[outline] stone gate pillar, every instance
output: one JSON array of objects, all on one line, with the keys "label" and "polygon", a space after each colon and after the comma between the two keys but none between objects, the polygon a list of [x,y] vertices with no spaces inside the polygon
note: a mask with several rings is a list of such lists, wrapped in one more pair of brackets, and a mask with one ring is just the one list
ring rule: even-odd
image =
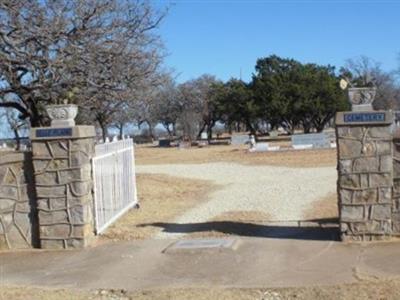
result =
[{"label": "stone gate pillar", "polygon": [[94,143],[95,131],[93,126],[75,126],[66,128],[58,127],[33,128],[31,134],[34,174],[36,189],[39,226],[39,236],[41,248],[78,248],[86,246],[93,236],[93,218],[92,205],[93,207],[91,164],[91,159],[94,154]]},{"label": "stone gate pillar", "polygon": [[393,169],[392,130],[393,117],[391,111],[354,111],[350,112],[339,112],[336,116],[336,130],[338,153],[338,178],[339,216],[341,239],[347,241],[361,241],[380,240],[390,237],[392,233],[392,203]]}]

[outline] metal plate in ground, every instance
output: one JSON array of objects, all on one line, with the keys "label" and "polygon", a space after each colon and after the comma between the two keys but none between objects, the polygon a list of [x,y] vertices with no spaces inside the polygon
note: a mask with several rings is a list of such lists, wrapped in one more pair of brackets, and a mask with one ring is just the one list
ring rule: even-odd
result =
[{"label": "metal plate in ground", "polygon": [[215,250],[229,249],[234,250],[236,249],[237,241],[236,239],[193,239],[189,240],[180,240],[171,244],[163,251],[164,253],[185,252],[191,252],[201,250],[210,250],[217,249]]}]

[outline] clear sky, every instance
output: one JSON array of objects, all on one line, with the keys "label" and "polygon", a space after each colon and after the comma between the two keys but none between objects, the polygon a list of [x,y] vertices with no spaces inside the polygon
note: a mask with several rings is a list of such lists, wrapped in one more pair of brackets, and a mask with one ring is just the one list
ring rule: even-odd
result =
[{"label": "clear sky", "polygon": [[161,34],[170,55],[166,58],[166,64],[180,74],[177,80],[182,82],[208,72],[224,80],[242,75],[243,80],[250,80],[257,58],[275,54],[296,59],[305,62],[334,65],[338,67],[344,65],[346,59],[365,55],[382,63],[382,68],[389,71],[398,68],[400,48],[400,0],[384,1],[342,1],[338,0],[300,1],[265,1],[181,0],[172,1],[164,0],[153,1],[158,6],[170,5],[170,10],[160,29]]}]

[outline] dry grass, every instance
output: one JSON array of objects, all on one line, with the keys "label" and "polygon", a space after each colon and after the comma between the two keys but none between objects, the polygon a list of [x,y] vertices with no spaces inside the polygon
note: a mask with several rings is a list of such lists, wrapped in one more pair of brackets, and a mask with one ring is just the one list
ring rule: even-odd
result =
[{"label": "dry grass", "polygon": [[337,195],[336,193],[332,193],[318,201],[314,202],[312,208],[305,212],[305,219],[325,219],[338,218],[338,204]]},{"label": "dry grass", "polygon": [[162,300],[168,299],[181,300],[193,299],[198,300],[219,299],[240,300],[238,299],[265,300],[284,300],[288,299],[305,300],[334,300],[338,299],[347,300],[365,299],[394,300],[400,299],[400,280],[386,280],[366,281],[350,284],[327,286],[299,287],[293,288],[276,288],[272,289],[262,288],[232,288],[228,289],[214,288],[161,289],[145,291],[129,292],[122,290],[76,291],[78,290],[59,290],[38,288],[18,287],[0,287],[0,299],[27,300],[58,300],[65,299],[78,300],[89,299],[104,300],[108,299],[143,300],[147,299]]},{"label": "dry grass", "polygon": [[166,222],[171,220],[203,201],[207,200],[207,194],[217,187],[211,183],[206,181],[177,178],[165,175],[138,174],[137,178],[138,194],[140,201],[140,209],[134,209],[128,212],[115,223],[101,236],[101,240],[128,240],[149,238],[161,229],[157,227],[151,226],[139,226],[142,224],[147,224],[157,222]]},{"label": "dry grass", "polygon": [[250,165],[271,165],[293,167],[308,167],[331,166],[336,165],[336,149],[306,150],[297,150],[257,153],[250,153],[247,151],[248,147],[244,146],[237,147],[233,146],[212,146],[201,148],[193,147],[189,149],[181,150],[177,148],[162,148],[151,146],[138,146],[135,150],[136,160],[137,164],[171,164],[194,163],[223,162],[232,162]]},{"label": "dry grass", "polygon": [[[141,208],[129,211],[105,232],[98,242],[143,239],[150,238],[159,232],[161,228],[154,226],[141,226],[142,224],[161,223],[173,222],[175,218],[202,202],[207,201],[209,192],[218,187],[211,182],[179,178],[163,175],[138,174],[138,192]],[[136,159],[138,164],[196,163],[223,161],[234,162],[253,165],[265,164],[276,165],[283,165],[293,167],[310,167],[330,165],[336,164],[336,150],[329,150],[288,151],[282,152],[256,153],[248,153],[245,146],[238,148],[231,146],[213,146],[205,148],[194,147],[190,149],[182,150],[175,148],[162,148],[146,146],[141,146],[136,148]],[[234,211],[210,220],[208,222],[231,222],[244,223],[261,224],[269,220],[269,216],[257,211],[250,212]],[[306,217],[311,219],[322,218],[329,218],[337,216],[336,195],[331,195],[325,199],[321,199],[308,213]],[[216,237],[227,236],[225,232],[210,230],[188,234],[187,237]]]}]

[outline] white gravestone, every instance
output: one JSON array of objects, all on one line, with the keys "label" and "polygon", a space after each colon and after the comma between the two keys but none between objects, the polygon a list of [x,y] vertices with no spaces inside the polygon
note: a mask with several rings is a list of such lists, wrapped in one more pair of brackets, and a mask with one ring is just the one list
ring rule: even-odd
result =
[{"label": "white gravestone", "polygon": [[293,148],[296,149],[323,148],[330,148],[330,140],[329,136],[325,133],[316,133],[314,134],[308,134],[292,135],[291,139]]},{"label": "white gravestone", "polygon": [[234,145],[243,145],[249,142],[250,140],[249,135],[232,135],[231,140],[231,144]]}]

